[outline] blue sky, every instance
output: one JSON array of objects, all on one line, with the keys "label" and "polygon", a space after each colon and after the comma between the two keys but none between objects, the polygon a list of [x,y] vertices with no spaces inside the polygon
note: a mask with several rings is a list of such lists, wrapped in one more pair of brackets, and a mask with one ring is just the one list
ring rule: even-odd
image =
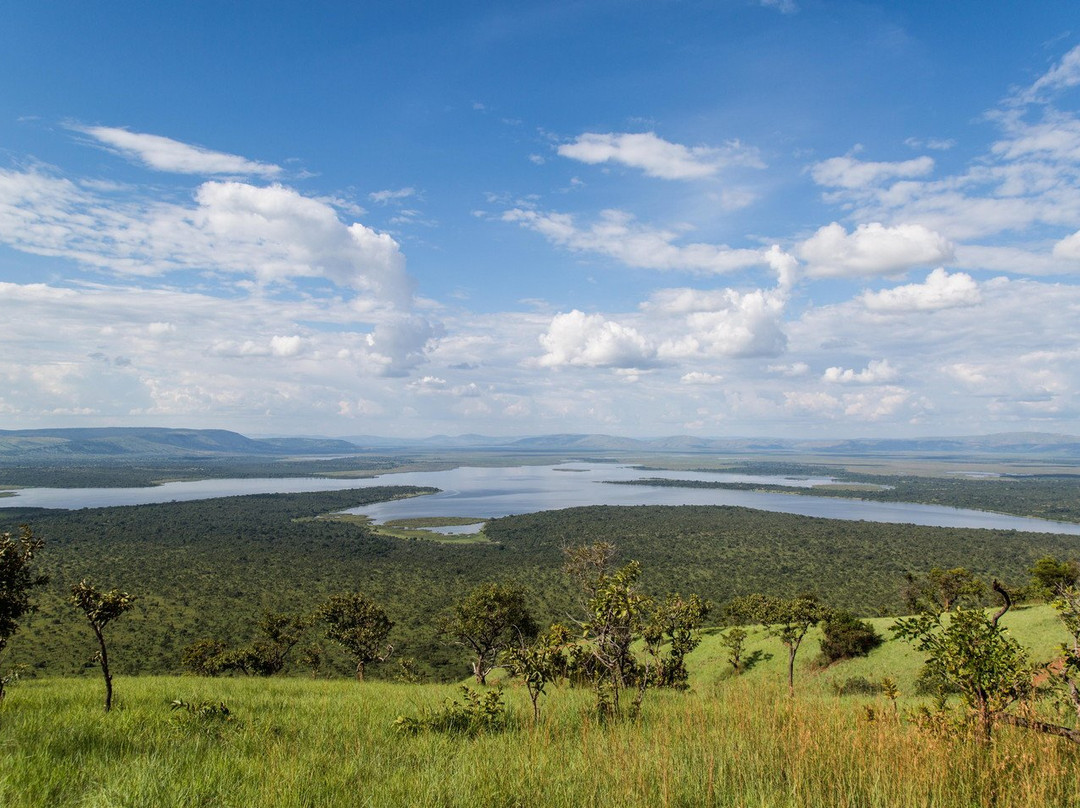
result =
[{"label": "blue sky", "polygon": [[171,2],[7,4],[0,12],[0,302],[9,317],[0,345],[0,427],[153,425],[232,428],[250,434],[524,434],[594,431],[631,435],[901,436],[1028,430],[1080,433],[1080,16],[1071,2],[856,3],[801,0],[716,0],[712,2],[400,3]]}]

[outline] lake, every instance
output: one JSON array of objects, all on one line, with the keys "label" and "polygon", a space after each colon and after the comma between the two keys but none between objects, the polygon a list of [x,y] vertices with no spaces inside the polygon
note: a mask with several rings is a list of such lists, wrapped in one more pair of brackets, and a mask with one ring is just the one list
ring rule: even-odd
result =
[{"label": "lake", "polygon": [[[826,477],[791,477],[703,472],[640,470],[630,466],[601,463],[565,463],[556,465],[482,468],[462,467],[444,471],[400,473],[356,480],[324,478],[280,478],[224,479],[166,483],[155,487],[139,488],[21,489],[14,496],[0,499],[0,507],[79,508],[147,504],[263,493],[294,493],[398,485],[432,486],[441,489],[440,493],[365,506],[352,512],[369,515],[377,523],[403,518],[457,516],[488,518],[586,505],[732,505],[778,512],[839,519],[1080,535],[1080,525],[930,505],[878,502],[778,493],[633,485],[613,485],[607,483],[650,478],[772,484],[804,489],[833,481]],[[467,532],[480,526],[440,529],[446,532]]]}]

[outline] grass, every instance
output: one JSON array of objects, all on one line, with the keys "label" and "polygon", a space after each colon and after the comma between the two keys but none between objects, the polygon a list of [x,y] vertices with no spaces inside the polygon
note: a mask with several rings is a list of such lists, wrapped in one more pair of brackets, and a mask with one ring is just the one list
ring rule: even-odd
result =
[{"label": "grass", "polygon": [[406,540],[420,540],[452,545],[490,544],[490,540],[482,530],[473,533],[457,534],[448,534],[426,528],[434,527],[479,524],[487,520],[467,517],[423,517],[391,520],[382,524],[373,524],[368,516],[360,514],[332,513],[315,518],[364,525],[377,535]]},{"label": "grass", "polygon": [[[750,645],[774,656],[740,677],[728,675],[715,633],[691,657],[691,692],[649,692],[640,718],[601,723],[594,716],[590,691],[558,686],[543,700],[541,722],[534,727],[524,688],[511,682],[503,692],[511,712],[511,729],[472,738],[437,733],[403,734],[392,728],[395,718],[437,709],[457,692],[453,686],[336,680],[167,677],[117,678],[117,708],[109,715],[101,711],[102,685],[98,678],[23,680],[0,705],[0,803],[4,808],[158,806],[590,806],[870,806],[947,808],[990,805],[1042,807],[1080,805],[1080,746],[1003,726],[988,747],[963,732],[938,732],[904,716],[921,701],[905,694],[895,715],[884,697],[835,697],[830,682],[865,670],[875,676],[897,670],[910,681],[920,662],[905,645],[891,640],[867,658],[815,671],[816,637],[808,637],[800,655],[796,699],[787,699],[783,682],[783,650],[776,641],[754,634]],[[1016,636],[1049,654],[1058,639],[1051,609],[1038,607],[1009,614]],[[192,704],[225,702],[231,711],[228,721],[169,707],[178,698]]]}]

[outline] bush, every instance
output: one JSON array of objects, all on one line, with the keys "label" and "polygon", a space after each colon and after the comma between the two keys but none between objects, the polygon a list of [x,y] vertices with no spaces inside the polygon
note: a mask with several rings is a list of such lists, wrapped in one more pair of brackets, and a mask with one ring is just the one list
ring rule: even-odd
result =
[{"label": "bush", "polygon": [[393,725],[398,731],[408,734],[417,734],[423,731],[436,731],[471,737],[482,733],[502,731],[510,725],[509,714],[503,700],[501,691],[497,690],[482,694],[462,685],[462,702],[447,699],[443,708],[419,717],[398,716]]},{"label": "bush", "polygon": [[867,696],[881,694],[884,690],[883,685],[872,682],[864,677],[860,676],[848,677],[843,683],[833,683],[834,692],[839,696],[862,695]]},{"label": "bush", "polygon": [[884,642],[884,638],[868,623],[858,619],[848,612],[841,610],[830,615],[823,624],[823,637],[821,643],[821,656],[819,660],[823,665],[829,665],[840,660],[867,655]]}]

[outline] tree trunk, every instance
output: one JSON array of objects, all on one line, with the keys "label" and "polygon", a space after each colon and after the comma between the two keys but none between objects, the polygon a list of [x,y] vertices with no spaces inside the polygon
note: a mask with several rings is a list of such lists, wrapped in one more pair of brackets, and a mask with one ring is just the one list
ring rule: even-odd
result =
[{"label": "tree trunk", "polygon": [[99,655],[99,660],[105,682],[105,690],[106,688],[104,708],[107,713],[111,710],[113,691],[111,674],[109,668],[106,645],[102,632],[96,625],[93,625],[94,631],[98,639],[100,648]]},{"label": "tree trunk", "polygon": [[1007,713],[996,713],[995,718],[1003,723],[1018,727],[1034,730],[1043,733],[1065,738],[1080,745],[1080,730],[1054,724]]},{"label": "tree trunk", "polygon": [[473,662],[473,668],[474,676],[478,685],[486,685],[486,671],[484,670],[483,661],[479,659]]},{"label": "tree trunk", "polygon": [[364,681],[365,662],[361,660],[357,662],[356,671],[356,677],[357,681],[362,682]]},{"label": "tree trunk", "polygon": [[794,699],[794,666],[797,650],[796,646],[792,645],[789,648],[788,673],[789,696]]}]

